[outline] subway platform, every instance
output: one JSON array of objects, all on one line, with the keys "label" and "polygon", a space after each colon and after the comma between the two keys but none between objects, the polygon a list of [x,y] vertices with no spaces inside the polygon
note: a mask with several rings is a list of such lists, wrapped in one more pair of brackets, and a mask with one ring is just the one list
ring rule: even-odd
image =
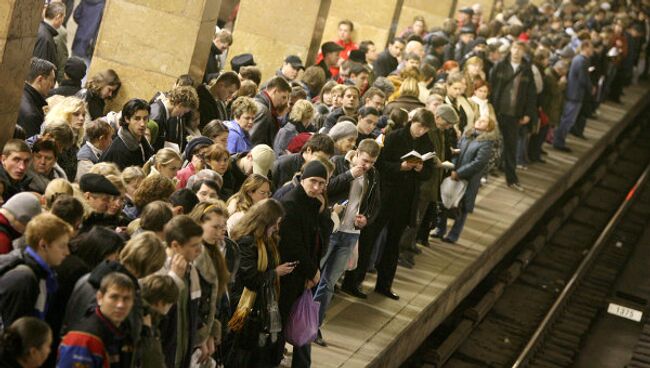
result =
[{"label": "subway platform", "polygon": [[597,119],[589,119],[585,133],[587,141],[568,136],[567,143],[573,150],[572,154],[560,152],[545,144],[547,164],[533,164],[525,171],[518,172],[521,184],[527,189],[523,193],[507,188],[503,174],[498,178],[490,177],[490,182],[479,191],[475,212],[469,216],[460,240],[454,246],[435,239],[416,259],[416,266],[410,270],[399,266],[393,288],[401,297],[398,302],[372,292],[376,278],[369,273],[362,289],[369,293],[366,301],[340,293],[335,294],[322,329],[323,337],[328,344],[325,348],[312,344],[312,367],[397,367],[412,354],[424,340],[454,309],[457,305],[526,234],[543,215],[589,168],[602,153],[647,105],[650,94],[650,83],[627,87],[622,104],[603,103],[600,107]]}]

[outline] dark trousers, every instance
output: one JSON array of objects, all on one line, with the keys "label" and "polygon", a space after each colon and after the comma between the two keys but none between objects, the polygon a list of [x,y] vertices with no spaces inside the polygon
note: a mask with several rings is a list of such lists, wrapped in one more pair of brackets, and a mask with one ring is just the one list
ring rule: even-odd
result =
[{"label": "dark trousers", "polygon": [[503,150],[502,159],[503,167],[506,177],[507,184],[513,184],[519,182],[516,172],[516,166],[518,137],[519,125],[518,120],[516,117],[499,114],[498,118],[499,128],[503,137]]},{"label": "dark trousers", "polygon": [[587,122],[587,118],[593,113],[594,109],[594,102],[591,96],[586,96],[574,125],[571,129],[571,133],[577,136],[581,136],[584,135],[584,131]]},{"label": "dark trousers", "polygon": [[299,347],[294,346],[293,351],[291,368],[309,368],[311,365],[311,344],[307,344],[307,345]]},{"label": "dark trousers", "polygon": [[541,159],[542,147],[545,141],[547,135],[550,128],[549,124],[540,127],[539,131],[531,136],[529,144],[529,159],[533,161],[537,161]]},{"label": "dark trousers", "polygon": [[576,101],[566,100],[563,107],[563,111],[560,122],[558,126],[554,132],[554,141],[553,143],[554,147],[565,147],[566,143],[566,137],[569,132],[575,123],[582,106],[582,101]]},{"label": "dark trousers", "polygon": [[399,245],[401,236],[408,224],[408,219],[398,218],[395,216],[387,222],[387,237],[385,246],[378,263],[377,268],[377,280],[375,289],[390,290],[393,282],[396,271],[399,255]]}]

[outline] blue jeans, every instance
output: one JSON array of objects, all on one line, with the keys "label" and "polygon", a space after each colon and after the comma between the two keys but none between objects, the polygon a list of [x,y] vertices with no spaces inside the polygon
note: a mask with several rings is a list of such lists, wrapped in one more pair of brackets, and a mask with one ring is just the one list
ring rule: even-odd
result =
[{"label": "blue jeans", "polygon": [[582,102],[578,102],[566,100],[564,105],[563,112],[561,117],[559,126],[555,129],[554,134],[554,138],[553,147],[565,147],[565,140],[568,133],[575,123],[582,106]]},{"label": "blue jeans", "polygon": [[345,271],[349,260],[352,254],[354,246],[359,238],[359,234],[347,233],[339,231],[331,235],[330,242],[327,252],[321,261],[321,277],[313,300],[320,302],[319,317],[319,326],[323,322],[325,314],[333,296],[335,284]]},{"label": "blue jeans", "polygon": [[463,209],[459,207],[459,212],[457,215],[454,223],[451,230],[447,233],[447,227],[448,211],[444,210],[439,214],[436,232],[443,235],[443,237],[446,232],[446,237],[455,243],[459,238],[462,232],[468,213]]}]

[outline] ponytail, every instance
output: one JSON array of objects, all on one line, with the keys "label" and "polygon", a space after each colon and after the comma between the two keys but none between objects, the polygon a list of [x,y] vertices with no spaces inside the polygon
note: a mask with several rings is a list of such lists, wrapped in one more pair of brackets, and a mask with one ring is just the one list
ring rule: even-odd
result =
[{"label": "ponytail", "polygon": [[46,343],[52,332],[48,324],[40,319],[33,317],[22,317],[14,322],[0,334],[0,357],[16,359],[24,357],[28,354],[31,348],[40,348]]}]

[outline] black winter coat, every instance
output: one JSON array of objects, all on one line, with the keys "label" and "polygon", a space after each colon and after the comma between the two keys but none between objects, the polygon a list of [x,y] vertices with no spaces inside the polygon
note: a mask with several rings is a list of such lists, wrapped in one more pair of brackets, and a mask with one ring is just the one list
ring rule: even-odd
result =
[{"label": "black winter coat", "polygon": [[330,211],[326,209],[319,214],[321,203],[318,199],[309,197],[301,185],[298,185],[280,200],[286,213],[280,225],[280,243],[279,247],[281,263],[299,261],[293,272],[281,278],[281,289],[279,307],[284,324],[296,299],[304,292],[306,280],[313,279],[319,269],[319,261],[326,251],[329,237],[333,228]]},{"label": "black winter coat", "polygon": [[45,117],[43,107],[47,105],[47,103],[45,99],[37,90],[27,83],[25,83],[20,105],[17,124],[25,130],[26,137],[31,137],[40,133],[40,129]]},{"label": "black winter coat", "polygon": [[65,79],[60,82],[58,87],[50,90],[48,96],[60,95],[65,97],[74,96],[81,90],[81,81],[76,81]]},{"label": "black winter coat", "polygon": [[199,99],[200,127],[201,129],[207,125],[211,120],[216,119],[222,121],[228,120],[228,115],[226,105],[221,101],[217,101],[210,92],[205,84],[201,84],[196,88]]},{"label": "black winter coat", "polygon": [[54,39],[54,37],[58,35],[58,33],[55,28],[48,24],[44,21],[41,21],[38,30],[36,43],[33,52],[33,56],[42,59],[49,61],[53,64],[57,66],[57,48]]},{"label": "black winter coat", "polygon": [[402,156],[413,150],[423,154],[434,151],[433,144],[427,134],[416,139],[412,138],[410,131],[410,124],[394,131],[387,136],[382,150],[376,165],[381,175],[382,202],[382,208],[391,213],[391,217],[408,219],[412,223],[414,219],[416,203],[419,198],[420,183],[429,179],[433,173],[433,165],[432,160],[425,161],[423,169],[419,173],[414,170],[406,171],[401,171]]},{"label": "black winter coat", "polygon": [[389,53],[387,48],[379,54],[373,65],[373,70],[376,77],[386,77],[396,69],[399,64],[398,60]]},{"label": "black winter coat", "polygon": [[262,91],[254,99],[256,103],[258,110],[254,120],[254,125],[250,132],[250,139],[253,145],[264,144],[272,147],[276,136],[280,128],[279,123],[273,115],[272,111],[273,107],[270,99],[266,92]]},{"label": "black winter coat", "polygon": [[[40,290],[39,283],[47,278],[47,271],[40,266],[31,256],[23,251],[15,251],[0,257],[0,270],[2,274],[0,277],[0,330],[9,326],[16,320],[25,316],[35,316],[36,305],[40,294]],[[27,267],[18,267],[18,265],[24,265]],[[47,296],[48,299],[52,296]]]},{"label": "black winter coat", "polygon": [[[513,92],[517,94],[514,99],[516,102],[514,117],[518,119],[528,115],[533,123],[537,117],[537,97],[533,74],[529,63],[523,60],[518,68],[523,68],[518,90]],[[489,81],[492,92],[490,97],[490,101],[494,107],[497,114],[502,114],[505,112],[499,110],[499,102],[503,93],[513,88],[514,78],[507,77],[511,74],[510,56],[508,54],[505,59],[494,66],[490,72]]]},{"label": "black winter coat", "polygon": [[151,104],[151,109],[150,120],[154,120],[158,125],[159,129],[157,139],[152,145],[155,151],[157,151],[164,147],[165,141],[169,142],[176,143],[181,151],[183,151],[187,142],[186,140],[185,123],[185,116],[177,117],[168,116],[166,108],[161,100],[157,100]]},{"label": "black winter coat", "polygon": [[87,104],[88,109],[88,113],[92,120],[105,116],[104,112],[105,106],[105,101],[97,94],[87,89],[80,89],[76,96],[84,100]]},{"label": "black winter coat", "polygon": [[116,136],[107,150],[102,155],[100,159],[101,162],[112,162],[118,165],[121,171],[130,166],[138,166],[142,167],[147,160],[154,154],[154,150],[144,137],[141,140],[142,150],[138,149],[133,151],[129,150],[123,140],[118,136]]}]

